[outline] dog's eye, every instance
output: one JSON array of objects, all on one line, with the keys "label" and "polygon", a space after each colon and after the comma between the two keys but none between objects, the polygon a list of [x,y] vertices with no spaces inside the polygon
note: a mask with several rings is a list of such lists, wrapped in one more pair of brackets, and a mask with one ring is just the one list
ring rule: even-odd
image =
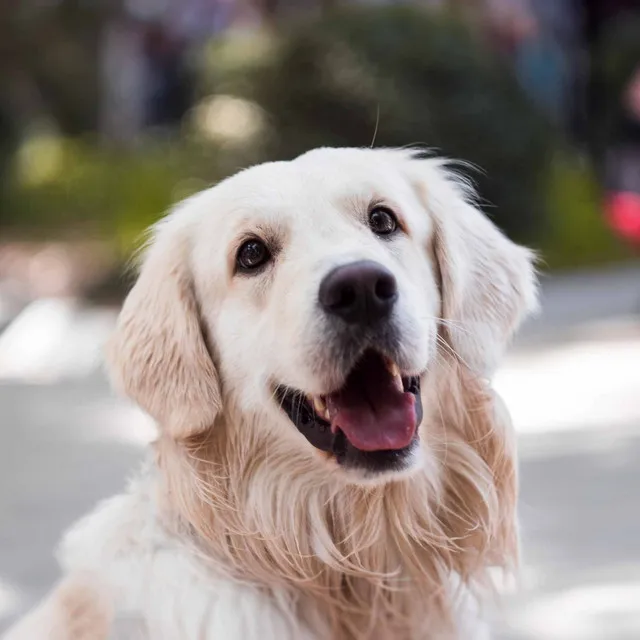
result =
[{"label": "dog's eye", "polygon": [[265,244],[261,241],[256,239],[252,239],[243,243],[238,250],[236,257],[236,263],[238,271],[250,272],[257,269],[267,263],[271,256],[269,251]]},{"label": "dog's eye", "polygon": [[398,223],[396,218],[392,211],[386,207],[378,206],[371,210],[369,217],[369,225],[373,232],[379,235],[389,235],[396,231],[398,226]]}]

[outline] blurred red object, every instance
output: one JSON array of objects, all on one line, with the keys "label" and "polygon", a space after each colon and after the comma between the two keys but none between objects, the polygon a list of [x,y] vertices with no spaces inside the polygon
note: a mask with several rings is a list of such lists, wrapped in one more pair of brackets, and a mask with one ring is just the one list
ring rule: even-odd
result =
[{"label": "blurred red object", "polygon": [[615,232],[631,243],[640,245],[640,193],[629,191],[621,191],[610,194],[607,199],[605,206],[605,211],[608,222]]}]

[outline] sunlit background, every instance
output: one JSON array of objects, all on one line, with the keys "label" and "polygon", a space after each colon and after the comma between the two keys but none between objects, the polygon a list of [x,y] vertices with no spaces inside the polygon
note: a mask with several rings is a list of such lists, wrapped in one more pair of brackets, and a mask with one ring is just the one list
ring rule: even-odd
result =
[{"label": "sunlit background", "polygon": [[543,259],[543,314],[525,326],[494,382],[513,412],[521,450],[523,568],[519,586],[505,585],[506,601],[493,615],[497,637],[503,640],[637,640],[640,636],[640,263],[634,258],[640,250],[640,3],[636,0],[425,0],[417,2],[317,0],[22,0],[0,3],[0,631],[48,590],[58,575],[52,552],[62,531],[97,500],[119,490],[154,434],[152,423],[135,408],[112,396],[101,369],[101,350],[130,282],[124,267],[144,228],[176,201],[243,167],[267,159],[289,158],[318,145],[425,145],[469,162],[487,214],[513,238],[536,248]]}]

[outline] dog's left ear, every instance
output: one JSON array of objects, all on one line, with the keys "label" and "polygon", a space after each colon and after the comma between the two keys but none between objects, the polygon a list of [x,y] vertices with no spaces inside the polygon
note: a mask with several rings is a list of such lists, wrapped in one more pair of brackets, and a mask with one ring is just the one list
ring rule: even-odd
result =
[{"label": "dog's left ear", "polygon": [[110,371],[115,384],[155,419],[163,432],[176,439],[191,436],[212,426],[221,407],[221,396],[218,377],[203,334],[189,263],[190,247],[189,236],[176,211],[156,227],[153,239],[145,255],[138,280],[125,301],[108,348]]},{"label": "dog's left ear", "polygon": [[443,161],[435,159],[411,159],[409,163],[411,176],[421,199],[434,220],[434,251],[440,275],[442,304],[441,315],[444,321],[444,333],[460,360],[473,372],[488,377],[495,368],[509,340],[526,315],[537,309],[537,281],[534,266],[535,257],[531,251],[512,242],[480,211],[471,202],[473,194],[464,181],[447,169]]}]

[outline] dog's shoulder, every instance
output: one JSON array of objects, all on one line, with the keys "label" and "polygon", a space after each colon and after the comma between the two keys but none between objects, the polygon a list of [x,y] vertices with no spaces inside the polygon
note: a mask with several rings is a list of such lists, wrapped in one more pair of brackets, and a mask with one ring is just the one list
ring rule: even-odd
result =
[{"label": "dog's shoulder", "polygon": [[195,560],[195,552],[189,548],[188,543],[170,534],[161,523],[155,498],[154,475],[145,471],[132,481],[126,491],[100,503],[87,515],[74,524],[64,536],[58,551],[58,558],[64,572],[69,575],[82,574],[95,576],[111,594],[116,628],[128,627],[131,619],[144,620],[151,637],[156,637],[151,630],[158,623],[163,629],[161,638],[171,629],[176,628],[177,636],[191,637],[187,629],[177,629],[175,625],[184,625],[191,618],[201,624],[222,582]]},{"label": "dog's shoulder", "polygon": [[127,491],[101,502],[89,513],[72,526],[64,536],[58,551],[58,558],[65,573],[84,572],[102,576],[107,583],[122,593],[133,592],[132,588],[153,562],[157,554],[171,545],[168,537],[160,527],[153,498],[153,480],[146,472],[130,483]]},{"label": "dog's shoulder", "polygon": [[147,636],[116,633],[116,638],[145,637],[157,639],[189,638],[270,639],[308,638],[305,631],[298,627],[290,612],[261,590],[221,575],[189,541],[173,535],[164,528],[157,509],[153,476],[145,474],[130,484],[128,490],[99,504],[96,509],[73,526],[64,537],[59,550],[59,560],[66,574],[82,573],[97,576],[112,596],[116,627],[130,628],[132,619],[136,628],[144,627]]}]

